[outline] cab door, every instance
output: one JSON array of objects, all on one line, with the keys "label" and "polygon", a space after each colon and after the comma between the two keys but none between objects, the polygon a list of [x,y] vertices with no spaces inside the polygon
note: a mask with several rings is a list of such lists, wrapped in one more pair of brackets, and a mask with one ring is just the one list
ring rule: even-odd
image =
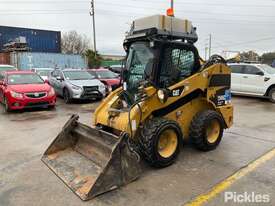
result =
[{"label": "cab door", "polygon": [[[158,83],[160,88],[167,88],[179,82],[180,81],[189,77],[195,73],[199,70],[200,66],[197,50],[194,47],[185,45],[186,44],[180,44],[178,45],[167,45],[167,46],[163,51],[163,55],[161,59],[160,71],[158,75],[159,75],[159,81]],[[175,96],[177,96],[176,93]]]},{"label": "cab door", "polygon": [[264,95],[265,93],[265,81],[264,72],[255,66],[253,65],[245,65],[244,68],[244,70],[241,81],[242,87],[242,91],[246,93],[258,95]]}]

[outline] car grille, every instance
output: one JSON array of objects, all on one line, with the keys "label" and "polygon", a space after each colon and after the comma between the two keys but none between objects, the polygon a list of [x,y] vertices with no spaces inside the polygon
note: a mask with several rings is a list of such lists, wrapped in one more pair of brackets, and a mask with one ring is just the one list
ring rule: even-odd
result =
[{"label": "car grille", "polygon": [[98,91],[98,86],[85,86],[84,88],[84,92],[87,93],[91,92]]},{"label": "car grille", "polygon": [[38,92],[36,93],[26,93],[25,95],[30,98],[35,98],[33,99],[38,98],[42,98],[46,96],[48,94],[45,92]]},{"label": "car grille", "polygon": [[82,96],[86,98],[90,97],[94,97],[99,95],[100,94],[98,90],[99,90],[98,86],[85,86],[84,88],[83,86],[84,92]]}]

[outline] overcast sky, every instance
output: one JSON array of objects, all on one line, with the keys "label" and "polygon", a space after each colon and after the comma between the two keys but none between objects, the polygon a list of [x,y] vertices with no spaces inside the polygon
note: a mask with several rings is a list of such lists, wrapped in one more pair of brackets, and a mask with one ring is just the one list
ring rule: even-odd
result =
[{"label": "overcast sky", "polygon": [[[252,50],[261,53],[271,51],[275,51],[275,0],[179,0],[174,0],[176,17],[187,18],[192,21],[197,30],[199,36],[199,40],[196,44],[202,57],[205,55],[205,47],[209,34],[212,33],[212,38],[213,53],[220,53],[225,50],[239,51]],[[92,22],[89,14],[90,0],[0,0],[0,25],[37,28],[35,29],[57,30],[63,32],[75,29],[78,33],[85,34],[92,39]],[[170,2],[170,0],[95,0],[97,45],[100,53],[109,54],[123,54],[122,42],[126,31],[129,29],[131,21],[136,18],[156,14],[165,14]]]}]

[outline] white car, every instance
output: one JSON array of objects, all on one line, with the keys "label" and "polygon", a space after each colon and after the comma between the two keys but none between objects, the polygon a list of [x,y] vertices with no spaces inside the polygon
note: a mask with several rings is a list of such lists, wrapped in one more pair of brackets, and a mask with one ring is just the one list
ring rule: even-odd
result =
[{"label": "white car", "polygon": [[49,79],[50,73],[55,70],[52,68],[34,68],[36,69],[31,69],[38,74],[44,81]]},{"label": "white car", "polygon": [[17,70],[14,66],[10,65],[8,65],[0,64],[0,72],[3,71],[1,72],[6,71],[10,71]]},{"label": "white car", "polygon": [[275,103],[275,68],[265,64],[259,64],[239,63],[233,63],[228,65],[231,69],[232,73],[231,74],[231,90],[233,94],[253,96],[268,98],[271,102]]}]

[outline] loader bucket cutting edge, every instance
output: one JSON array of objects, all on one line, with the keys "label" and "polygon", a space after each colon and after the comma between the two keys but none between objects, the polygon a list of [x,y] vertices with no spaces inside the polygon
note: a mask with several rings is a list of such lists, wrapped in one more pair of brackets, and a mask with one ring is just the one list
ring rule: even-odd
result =
[{"label": "loader bucket cutting edge", "polygon": [[83,200],[88,200],[93,198],[96,196],[114,189],[131,182],[138,178],[141,172],[138,154],[132,150],[128,143],[128,138],[127,134],[117,136],[98,129],[92,128],[78,122],[78,115],[73,115],[63,128],[61,132],[42,156],[42,160],[67,186]]}]

